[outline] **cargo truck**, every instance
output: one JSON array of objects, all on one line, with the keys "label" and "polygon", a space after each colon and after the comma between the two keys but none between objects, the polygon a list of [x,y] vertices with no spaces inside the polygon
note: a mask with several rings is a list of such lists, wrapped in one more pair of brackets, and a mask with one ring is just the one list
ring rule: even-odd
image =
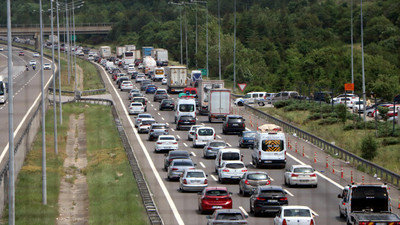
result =
[{"label": "cargo truck", "polygon": [[172,66],[168,67],[165,67],[165,72],[167,76],[167,84],[168,88],[167,89],[168,93],[179,93],[183,92],[184,88],[187,87],[187,68],[184,66]]},{"label": "cargo truck", "polygon": [[106,58],[111,56],[111,50],[110,46],[101,46],[100,49],[100,55],[102,58]]},{"label": "cargo truck", "polygon": [[202,74],[200,70],[193,70],[191,73],[191,85],[195,87],[197,86],[199,80],[202,80]]},{"label": "cargo truck", "polygon": [[136,50],[136,46],[134,45],[126,45],[124,47],[126,52],[127,51],[135,51]]},{"label": "cargo truck", "polygon": [[156,66],[156,61],[150,56],[146,56],[143,60],[143,68],[144,72],[146,75],[150,74],[154,74],[154,70]]},{"label": "cargo truck", "polygon": [[231,91],[228,89],[211,89],[209,95],[209,105],[208,110],[209,108],[208,118],[209,122],[213,122],[214,120],[218,120],[220,119],[225,120],[226,116],[231,113]]},{"label": "cargo truck", "polygon": [[152,51],[151,56],[156,60],[157,64],[157,66],[168,66],[168,50],[164,49],[159,48],[155,49],[152,49]]},{"label": "cargo truck", "polygon": [[203,115],[208,115],[208,111],[209,93],[211,89],[224,88],[224,81],[222,80],[199,80],[198,82],[198,86],[197,90],[198,94],[198,104],[199,102],[198,109],[200,114]]},{"label": "cargo truck", "polygon": [[126,49],[125,51],[125,47],[118,46],[117,48],[116,46],[116,55],[118,58],[122,58],[124,53],[125,53]]},{"label": "cargo truck", "polygon": [[141,51],[139,50],[134,50],[133,53],[134,51],[134,56],[135,60],[141,60],[142,59],[141,56]]},{"label": "cargo truck", "polygon": [[153,47],[148,46],[146,47],[142,47],[142,52],[143,60],[146,56],[150,56],[151,58],[151,52],[153,48]]}]

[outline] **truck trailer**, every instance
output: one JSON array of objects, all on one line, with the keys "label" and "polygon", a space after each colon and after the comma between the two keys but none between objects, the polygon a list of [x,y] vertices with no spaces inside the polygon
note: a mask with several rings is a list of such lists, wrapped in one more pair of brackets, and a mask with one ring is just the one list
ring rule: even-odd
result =
[{"label": "truck trailer", "polygon": [[183,92],[184,88],[187,87],[187,68],[184,66],[172,66],[168,67],[165,67],[165,72],[167,76],[167,82],[168,90],[167,88],[168,93],[179,93]]},{"label": "truck trailer", "polygon": [[209,108],[208,118],[209,122],[213,122],[215,120],[220,119],[225,120],[226,116],[231,113],[231,91],[228,89],[211,89],[209,95],[209,99],[208,110]]},{"label": "truck trailer", "polygon": [[101,46],[100,49],[100,55],[102,58],[106,58],[111,56],[111,50],[110,46]]},{"label": "truck trailer", "polygon": [[197,89],[198,95],[198,104],[199,102],[198,109],[200,114],[203,115],[208,115],[209,110],[208,112],[209,94],[210,90],[219,88],[223,89],[224,87],[224,81],[222,80],[199,80]]}]

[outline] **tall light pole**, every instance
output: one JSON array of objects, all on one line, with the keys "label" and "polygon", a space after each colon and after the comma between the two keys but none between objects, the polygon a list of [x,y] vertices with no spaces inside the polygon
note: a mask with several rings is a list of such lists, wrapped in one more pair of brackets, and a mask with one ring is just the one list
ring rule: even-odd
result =
[{"label": "tall light pole", "polygon": [[9,218],[9,225],[15,225],[15,189],[14,166],[14,138],[13,115],[13,81],[12,74],[13,70],[12,53],[12,48],[11,41],[12,43],[11,30],[11,6],[10,0],[7,0],[7,36],[8,58],[8,100],[9,104],[8,109],[8,117],[9,121],[8,125],[9,129],[9,150],[8,148],[9,156],[9,185],[8,196]]},{"label": "tall light pole", "polygon": [[188,54],[188,47],[187,32],[187,20],[186,11],[186,7],[184,6],[185,8],[184,9],[185,25],[185,41],[186,45],[185,43],[186,47],[185,45],[186,57],[186,64],[187,68],[189,67]]},{"label": "tall light pole", "polygon": [[[57,116],[56,93],[56,84],[55,80],[56,80],[55,72],[55,68],[54,59],[55,61],[54,52],[54,42],[53,15],[53,0],[50,0],[51,6],[51,31],[52,55],[52,71],[53,95],[53,111],[54,133],[54,148],[56,156],[58,153],[58,147],[57,138],[58,140],[57,131]],[[58,103],[61,104],[61,101]]]},{"label": "tall light pole", "polygon": [[[366,101],[365,84],[365,78],[364,61],[364,53],[363,36],[363,24],[362,7],[362,0],[360,0],[360,8],[361,12],[360,16],[361,22],[361,41],[362,59],[362,81],[363,99],[363,109],[366,109]],[[366,110],[363,110],[363,117],[364,123],[366,120]]]},{"label": "tall light pole", "polygon": [[[353,49],[353,0],[351,0],[351,81],[354,85],[354,66]],[[354,94],[354,89],[353,92]]]},{"label": "tall light pole", "polygon": [[60,124],[62,124],[62,108],[61,91],[61,67],[60,63],[61,59],[60,50],[60,36],[59,19],[59,5],[58,0],[56,0],[57,19],[57,28],[58,46],[57,50],[58,54],[58,72],[59,90],[59,116]]},{"label": "tall light pole", "polygon": [[74,6],[74,1],[72,1],[72,14],[73,26],[74,46],[74,64],[75,80],[75,96],[77,96],[78,89],[77,84],[78,84],[77,73],[76,55],[76,41],[75,24],[75,20],[74,11],[75,7]]},{"label": "tall light pole", "polygon": [[66,15],[66,19],[67,39],[67,43],[68,47],[67,50],[68,72],[68,84],[70,84],[71,71],[70,70],[70,50],[71,52],[70,41],[69,24],[68,10],[68,6],[67,1],[65,1],[65,5],[66,9],[65,8]]},{"label": "tall light pole", "polygon": [[198,67],[197,55],[198,51],[198,18],[197,3],[196,5],[196,11],[195,9],[196,13],[195,19],[196,27],[195,32],[196,36],[195,41],[196,41],[195,46],[195,60],[196,70]]},{"label": "tall light pole", "polygon": [[234,0],[234,44],[233,65],[234,65],[233,68],[233,80],[234,78],[233,90],[235,93],[236,89],[236,0]]},{"label": "tall light pole", "polygon": [[221,44],[220,31],[221,27],[220,16],[220,0],[218,0],[218,54],[219,70],[219,80],[221,80]]},{"label": "tall light pole", "polygon": [[175,5],[179,6],[180,18],[180,53],[181,51],[180,56],[180,64],[183,64],[183,44],[182,39],[183,41],[182,34],[182,7],[184,3],[185,2],[177,3],[173,2],[169,2],[167,3],[171,5]]}]

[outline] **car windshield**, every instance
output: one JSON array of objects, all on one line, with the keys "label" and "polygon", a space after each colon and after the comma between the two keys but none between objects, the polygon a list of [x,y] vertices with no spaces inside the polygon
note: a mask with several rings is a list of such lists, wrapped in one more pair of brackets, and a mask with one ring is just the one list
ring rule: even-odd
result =
[{"label": "car windshield", "polygon": [[265,174],[249,174],[247,177],[248,179],[253,180],[267,180],[268,178],[269,177]]},{"label": "car windshield", "polygon": [[210,136],[214,134],[213,130],[211,129],[199,129],[198,132],[199,135],[202,136]]},{"label": "car windshield", "polygon": [[192,162],[190,161],[175,161],[174,164],[174,166],[194,166]]},{"label": "car windshield", "polygon": [[313,169],[311,168],[304,167],[306,168],[295,168],[294,171],[296,173],[312,173],[313,171]]},{"label": "car windshield", "polygon": [[242,136],[244,137],[249,138],[255,138],[256,133],[250,132],[252,133],[246,133]]},{"label": "car windshield", "polygon": [[138,118],[152,118],[152,115],[148,114],[139,114]]},{"label": "car windshield", "polygon": [[188,178],[202,178],[204,177],[204,173],[202,172],[188,172],[186,176]]},{"label": "car windshield", "polygon": [[306,209],[285,209],[284,212],[284,216],[287,217],[311,217],[311,215],[310,210]]},{"label": "car windshield", "polygon": [[195,105],[193,104],[180,104],[179,107],[179,111],[184,112],[193,112],[195,107]]},{"label": "car windshield", "polygon": [[206,195],[211,196],[224,196],[228,195],[228,192],[225,190],[210,190],[206,192]]},{"label": "car windshield", "polygon": [[209,146],[214,147],[223,147],[227,145],[223,142],[211,142],[209,145]]},{"label": "car windshield", "polygon": [[216,216],[216,220],[242,220],[244,219],[242,214],[238,213],[220,213]]},{"label": "car windshield", "polygon": [[263,140],[262,143],[262,150],[268,152],[278,152],[284,150],[284,141],[282,140]]},{"label": "car windshield", "polygon": [[222,159],[225,160],[240,160],[240,154],[236,152],[227,152],[222,154]]},{"label": "car windshield", "polygon": [[243,168],[245,167],[244,164],[240,163],[229,163],[224,166],[227,168],[234,169]]},{"label": "car windshield", "polygon": [[164,125],[153,125],[152,129],[166,129],[166,126]]},{"label": "car windshield", "polygon": [[175,138],[173,137],[160,137],[160,140],[175,140]]}]

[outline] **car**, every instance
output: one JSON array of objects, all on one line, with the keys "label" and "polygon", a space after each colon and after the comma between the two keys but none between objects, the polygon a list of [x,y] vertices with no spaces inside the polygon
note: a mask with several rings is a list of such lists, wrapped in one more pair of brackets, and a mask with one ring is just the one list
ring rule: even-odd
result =
[{"label": "car", "polygon": [[168,99],[168,97],[167,90],[165,89],[158,89],[155,93],[153,99],[154,102],[158,102],[163,100],[164,99]]},{"label": "car", "polygon": [[141,63],[139,63],[137,67],[139,68],[137,69],[143,69],[143,64]]},{"label": "car", "polygon": [[210,158],[215,158],[219,150],[224,148],[228,146],[224,140],[214,140],[210,141],[204,146],[203,151],[203,157],[207,159]]},{"label": "car", "polygon": [[166,157],[164,159],[164,168],[166,171],[168,167],[171,162],[175,159],[191,159],[189,152],[185,150],[173,150],[175,151],[170,151],[166,154],[165,155]]},{"label": "car", "polygon": [[360,100],[361,101],[355,101],[352,108],[353,113],[357,113],[362,114],[364,110],[364,101]]},{"label": "car", "polygon": [[142,103],[138,102],[131,102],[128,109],[130,115],[139,114],[144,112],[144,107]]},{"label": "car", "polygon": [[318,185],[318,179],[314,169],[309,165],[292,165],[290,168],[285,171],[284,176],[284,183],[289,186],[298,185],[309,185],[316,188]]},{"label": "car", "polygon": [[134,82],[138,83],[143,81],[144,79],[145,81],[145,75],[140,73],[136,76],[136,81]]},{"label": "car", "polygon": [[128,72],[128,75],[131,74],[131,79],[136,79],[136,77],[138,74],[138,72],[136,71],[132,72]]},{"label": "car", "polygon": [[167,79],[165,78],[163,78],[161,82],[162,85],[167,85]]},{"label": "car", "polygon": [[201,191],[208,186],[208,181],[206,173],[203,170],[199,169],[192,169],[190,170],[185,170],[182,174],[179,181],[179,190],[183,192],[186,191],[194,191],[199,192]]},{"label": "car", "polygon": [[162,100],[161,101],[161,102],[159,106],[159,110],[162,111],[167,109],[170,110],[174,110],[175,106],[175,104],[173,100],[169,99],[164,99]]},{"label": "car", "polygon": [[194,148],[199,147],[204,147],[207,143],[208,141],[215,140],[216,138],[216,134],[214,128],[210,127],[201,127],[197,129],[196,128],[195,133],[193,139],[193,146]]},{"label": "car", "polygon": [[192,141],[195,136],[195,132],[196,128],[203,127],[203,125],[195,125],[191,126],[191,127],[188,132],[188,140],[191,141]]},{"label": "car", "polygon": [[43,65],[43,69],[46,70],[51,70],[51,64],[49,63],[44,63]]},{"label": "car", "polygon": [[151,82],[153,81],[149,80],[143,80],[141,83],[140,91],[141,89],[141,91],[145,91],[147,87],[147,86],[153,84]]},{"label": "car", "polygon": [[241,136],[239,140],[239,147],[243,148],[244,147],[252,147],[254,146],[254,142],[255,138],[257,132],[253,131],[244,131]]},{"label": "car", "polygon": [[32,65],[36,65],[36,61],[34,60],[30,60],[29,63],[29,65],[34,66]]},{"label": "car", "polygon": [[148,133],[152,124],[156,123],[155,119],[151,118],[143,118],[139,124],[138,127],[138,133]]},{"label": "car", "polygon": [[256,171],[250,171],[245,173],[239,182],[239,194],[245,196],[249,194],[259,186],[271,185],[271,180],[267,173],[266,172]]},{"label": "car", "polygon": [[40,54],[36,52],[35,51],[32,55],[32,57],[36,58],[40,57]]},{"label": "car", "polygon": [[120,77],[125,76],[127,75],[124,73],[116,73],[112,75],[113,80],[116,81],[118,81],[116,80]]},{"label": "car", "polygon": [[24,56],[24,52],[22,51],[20,51],[19,54],[19,56]]},{"label": "car", "polygon": [[147,112],[147,99],[144,97],[133,97],[131,101],[134,102],[139,102],[143,104],[144,106],[144,112]]},{"label": "car", "polygon": [[262,213],[274,214],[278,212],[283,205],[288,205],[288,200],[286,196],[286,191],[280,186],[275,186],[269,185],[271,186],[259,186],[252,192],[249,200],[250,202],[250,212],[254,214],[254,216],[258,216]]},{"label": "car", "polygon": [[283,225],[300,224],[315,225],[314,214],[312,210],[309,207],[305,206],[282,206],[276,215],[274,219],[274,225]]},{"label": "car", "polygon": [[[116,84],[117,84],[119,89],[121,89],[121,86],[122,82],[126,81],[130,81],[130,79],[126,76],[121,76],[123,77],[119,77],[116,82]],[[132,87],[133,89],[133,84]]]},{"label": "car", "polygon": [[223,134],[226,134],[230,132],[237,132],[241,133],[241,132],[245,131],[245,120],[242,116],[238,115],[227,115],[225,120],[224,121],[222,126],[222,130]]},{"label": "car", "polygon": [[133,89],[133,85],[131,81],[122,81],[121,85],[120,86],[120,90],[123,91],[129,90]]},{"label": "car", "polygon": [[189,130],[191,126],[196,124],[196,118],[190,115],[181,115],[177,121],[176,126],[176,130],[181,130],[183,128],[189,128]]},{"label": "car", "polygon": [[230,191],[229,193],[227,188],[222,186],[219,186],[215,187],[209,187],[205,188],[202,192],[198,193],[198,209],[200,213],[211,212],[218,209],[232,209],[232,207],[233,201],[231,196],[232,194]]},{"label": "car", "polygon": [[151,93],[155,93],[157,89],[157,86],[153,84],[149,84],[149,86],[148,84],[145,90],[146,95],[147,94]]},{"label": "car", "polygon": [[140,91],[141,90],[135,89],[131,89],[129,92],[128,97],[130,101],[133,97],[134,93],[138,93],[141,94]]},{"label": "car", "polygon": [[147,113],[140,113],[142,114],[138,114],[138,115],[135,119],[135,127],[137,128],[141,122],[142,119],[147,118],[153,118],[151,114]]},{"label": "car", "polygon": [[4,51],[4,48],[2,47],[0,47],[0,51]]},{"label": "car", "polygon": [[238,224],[248,224],[246,218],[248,218],[248,215],[243,213],[240,209],[217,209],[219,210],[215,210],[213,214],[208,216],[207,215],[208,222],[207,220],[207,225],[226,224],[233,224],[231,225]]},{"label": "car", "polygon": [[178,140],[172,135],[160,135],[157,140],[155,144],[155,150],[154,150],[156,153],[164,151],[168,151],[177,150],[178,148]]},{"label": "car", "polygon": [[167,179],[170,180],[175,180],[179,179],[181,175],[185,170],[189,170],[194,169],[196,165],[193,163],[192,159],[173,159],[170,163],[167,169]]},{"label": "car", "polygon": [[151,125],[149,133],[148,140],[151,141],[158,138],[161,135],[167,135],[169,134],[167,125],[163,123],[155,123]]},{"label": "car", "polygon": [[243,175],[248,171],[245,165],[242,161],[236,160],[238,161],[234,161],[224,162],[220,168],[218,168],[218,179],[221,184],[228,180],[231,181],[235,181],[239,182]]}]

